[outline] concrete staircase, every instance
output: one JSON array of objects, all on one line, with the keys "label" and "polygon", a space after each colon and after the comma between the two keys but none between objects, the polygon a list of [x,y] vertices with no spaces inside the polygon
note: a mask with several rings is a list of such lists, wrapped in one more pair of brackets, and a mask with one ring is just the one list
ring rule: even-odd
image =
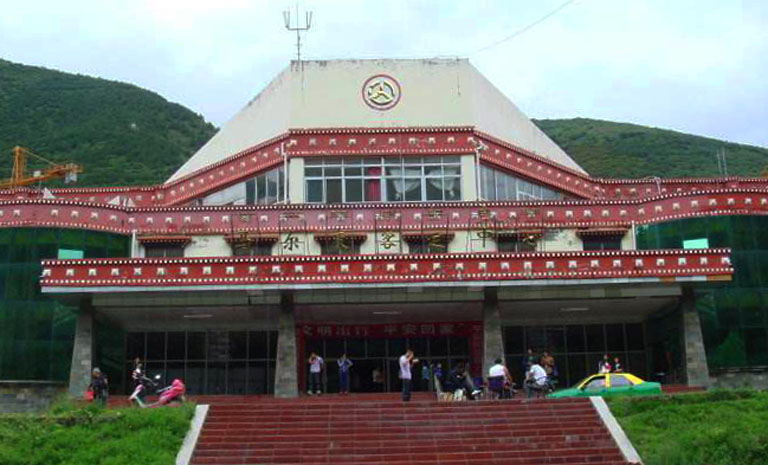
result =
[{"label": "concrete staircase", "polygon": [[497,464],[523,465],[546,464],[601,465],[626,465],[624,458],[588,399],[544,400],[525,402],[521,400],[439,403],[426,395],[417,396],[409,403],[402,403],[393,395],[353,396],[342,398],[331,396],[285,400],[261,397],[219,398],[212,403],[191,463],[195,465],[214,464],[343,464],[431,465],[436,464],[474,465]]}]

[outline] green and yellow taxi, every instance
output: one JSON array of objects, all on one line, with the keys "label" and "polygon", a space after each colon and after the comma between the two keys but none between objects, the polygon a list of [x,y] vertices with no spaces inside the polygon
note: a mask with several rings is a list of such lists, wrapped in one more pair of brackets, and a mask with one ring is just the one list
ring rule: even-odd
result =
[{"label": "green and yellow taxi", "polygon": [[641,396],[654,395],[658,395],[662,393],[660,383],[654,382],[647,382],[636,376],[628,373],[611,373],[607,374],[597,374],[587,377],[570,388],[562,389],[548,395],[548,398],[583,397],[594,396],[602,396],[643,395]]}]

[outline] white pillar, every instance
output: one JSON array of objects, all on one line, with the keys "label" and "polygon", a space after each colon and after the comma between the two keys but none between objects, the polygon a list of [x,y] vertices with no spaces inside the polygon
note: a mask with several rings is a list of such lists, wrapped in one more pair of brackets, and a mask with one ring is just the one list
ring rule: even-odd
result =
[{"label": "white pillar", "polygon": [[475,154],[467,154],[461,156],[461,180],[462,200],[467,201],[474,201],[478,200],[478,193],[476,180],[478,175],[476,171]]}]

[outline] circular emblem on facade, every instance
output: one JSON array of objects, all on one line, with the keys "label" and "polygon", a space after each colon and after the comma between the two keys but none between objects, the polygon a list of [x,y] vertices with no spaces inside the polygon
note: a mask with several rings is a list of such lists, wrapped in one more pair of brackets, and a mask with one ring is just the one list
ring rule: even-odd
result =
[{"label": "circular emblem on facade", "polygon": [[393,107],[399,102],[401,95],[401,89],[399,83],[393,78],[387,75],[382,74],[371,77],[364,82],[362,90],[363,99],[368,106],[377,110],[387,110]]}]

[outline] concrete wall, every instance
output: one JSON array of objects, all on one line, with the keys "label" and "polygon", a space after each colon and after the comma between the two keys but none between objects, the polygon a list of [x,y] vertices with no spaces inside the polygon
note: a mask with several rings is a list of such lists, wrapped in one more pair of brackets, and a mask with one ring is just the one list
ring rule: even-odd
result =
[{"label": "concrete wall", "polygon": [[631,229],[622,237],[621,246],[621,250],[636,250],[635,239],[633,235],[633,231]]},{"label": "concrete wall", "polygon": [[461,185],[462,199],[465,201],[476,201],[480,197],[478,196],[477,171],[476,158],[474,154],[461,155]]},{"label": "concrete wall", "polygon": [[[278,243],[273,248],[273,254],[278,255],[321,255],[321,246],[314,238],[314,233],[298,232],[295,233],[281,233]],[[291,243],[297,241],[293,251],[283,247],[283,243]],[[292,238],[289,240],[289,236]]]},{"label": "concrete wall", "polygon": [[[219,257],[232,256],[232,248],[222,235],[214,236],[193,236],[191,241],[185,248],[184,257]],[[574,229],[557,229],[548,231],[545,235],[537,241],[536,250],[544,252],[579,251],[583,249],[582,241]],[[485,244],[478,236],[478,231],[458,230],[453,230],[454,236],[448,247],[448,252],[454,253],[475,252],[491,252],[499,250],[496,241],[491,238],[486,239]],[[283,241],[288,237],[288,233],[282,233],[279,241],[272,246],[272,255],[318,255],[322,252],[320,245],[314,238],[314,233],[293,233],[292,236],[298,239],[301,245],[293,250],[281,250]],[[368,231],[366,240],[361,244],[360,254],[376,254],[376,234]],[[630,250],[632,245],[632,236],[628,233],[622,240],[622,250]],[[389,253],[393,254],[400,253],[400,247],[395,247],[387,251],[379,245],[379,253],[384,254]],[[138,244],[138,257],[145,257],[144,245]],[[403,242],[402,253],[409,253],[409,247],[407,242]],[[395,232],[394,241],[400,241],[400,234]],[[383,239],[379,233],[379,243]]]},{"label": "concrete wall", "polygon": [[718,373],[710,376],[711,387],[716,388],[725,388],[729,389],[746,388],[752,388],[762,390],[768,390],[768,370],[755,372],[737,371]]},{"label": "concrete wall", "polygon": [[470,92],[465,92],[470,100],[472,124],[478,129],[506,141],[517,145],[560,164],[581,172],[586,172],[574,161],[542,131],[536,126],[519,110],[515,104],[500,91],[475,68],[471,65],[464,68],[466,75],[465,79],[471,86]]},{"label": "concrete wall", "polygon": [[583,249],[583,244],[581,238],[576,234],[576,230],[562,229],[558,229],[554,230],[547,230],[537,245],[537,251],[579,251]]},{"label": "concrete wall", "polygon": [[223,236],[193,236],[185,249],[184,254],[185,257],[213,257],[232,256],[232,249]]},{"label": "concrete wall", "polygon": [[0,413],[9,413],[32,412],[44,410],[58,397],[63,395],[66,391],[66,385],[61,383],[38,381],[0,381]]},{"label": "concrete wall", "polygon": [[290,158],[288,165],[288,195],[289,203],[299,204],[301,203],[305,203],[306,199],[304,190],[305,188],[304,176],[305,166],[304,158]]}]

